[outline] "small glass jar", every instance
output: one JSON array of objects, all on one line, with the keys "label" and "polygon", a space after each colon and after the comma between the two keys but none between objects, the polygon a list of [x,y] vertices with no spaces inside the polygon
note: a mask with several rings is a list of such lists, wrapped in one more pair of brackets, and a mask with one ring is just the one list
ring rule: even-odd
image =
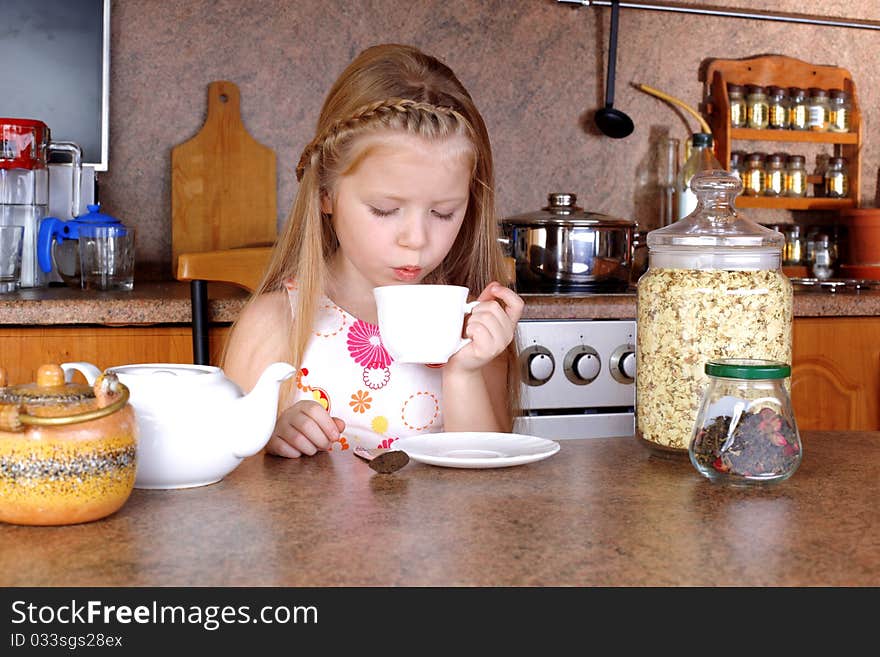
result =
[{"label": "small glass jar", "polygon": [[771,129],[786,129],[788,126],[788,94],[786,90],[777,86],[770,86],[768,89],[768,127]]},{"label": "small glass jar", "polygon": [[789,197],[802,197],[806,196],[807,188],[807,177],[805,167],[805,157],[800,155],[793,155],[788,157],[785,179],[785,195]]},{"label": "small glass jar", "polygon": [[763,195],[767,196],[776,197],[782,196],[785,190],[785,165],[786,155],[783,153],[777,153],[769,156],[765,161],[763,188]]},{"label": "small glass jar", "polygon": [[816,132],[827,132],[829,128],[830,110],[830,104],[827,90],[816,88],[810,88],[809,114],[808,125],[809,130]]},{"label": "small glass jar", "polygon": [[792,224],[785,232],[785,242],[783,256],[783,265],[790,266],[795,266],[804,264],[804,257],[805,245],[800,226],[796,224]]},{"label": "small glass jar", "polygon": [[768,98],[764,87],[756,85],[749,85],[746,99],[747,113],[747,124],[748,128],[757,129],[765,129],[768,127],[769,115],[769,107]]},{"label": "small glass jar", "polygon": [[728,82],[727,89],[730,105],[730,115],[731,127],[736,128],[741,128],[746,126],[747,122],[747,114],[746,103],[743,86]]},{"label": "small glass jar", "polygon": [[813,250],[812,269],[813,276],[820,280],[827,280],[833,276],[836,259],[836,246],[827,234],[819,233],[815,238]]},{"label": "small glass jar", "polygon": [[786,384],[792,370],[787,363],[754,359],[719,359],[706,362],[705,372],[708,377],[688,450],[691,462],[700,473],[714,482],[741,485],[777,483],[789,478],[798,468],[802,459],[802,446]]},{"label": "small glass jar", "polygon": [[824,174],[824,192],[826,197],[833,198],[843,198],[847,197],[849,190],[848,172],[845,158],[839,157],[831,157],[828,162],[828,166]]},{"label": "small glass jar", "polygon": [[809,111],[807,99],[805,90],[797,87],[790,87],[789,92],[788,121],[788,129],[797,130],[808,130]]},{"label": "small glass jar", "polygon": [[742,151],[731,151],[729,172],[741,180],[742,182],[745,168],[746,153]]},{"label": "small glass jar", "polygon": [[743,194],[747,196],[759,196],[763,193],[764,187],[764,153],[750,153],[746,159],[746,164],[742,180],[743,188]]},{"label": "small glass jar", "polygon": [[849,96],[845,91],[838,89],[833,89],[830,93],[830,105],[829,130],[833,132],[845,133],[850,131],[851,107]]}]

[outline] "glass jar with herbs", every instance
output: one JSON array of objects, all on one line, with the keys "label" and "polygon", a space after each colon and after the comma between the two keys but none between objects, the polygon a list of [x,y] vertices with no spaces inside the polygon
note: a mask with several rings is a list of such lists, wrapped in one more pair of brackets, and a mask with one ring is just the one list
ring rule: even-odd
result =
[{"label": "glass jar with herbs", "polygon": [[809,107],[806,92],[803,88],[791,87],[789,91],[788,122],[789,129],[796,130],[807,130],[809,122]]},{"label": "glass jar with herbs", "polygon": [[747,196],[760,196],[764,190],[764,153],[752,153],[747,156],[742,180],[743,188],[743,194]]},{"label": "glass jar with herbs", "polygon": [[764,129],[768,127],[769,113],[769,105],[765,87],[757,85],[749,85],[746,99],[747,115],[747,127],[754,129]]},{"label": "glass jar with herbs", "polygon": [[785,169],[786,155],[783,153],[775,153],[767,157],[765,162],[763,192],[764,196],[778,197],[783,195],[785,188]]},{"label": "glass jar with herbs", "polygon": [[729,171],[742,181],[745,169],[745,160],[747,154],[743,151],[731,151]]},{"label": "glass jar with herbs", "polygon": [[699,201],[695,212],[669,226],[648,233],[649,267],[637,285],[637,364],[636,434],[639,441],[658,455],[686,455],[706,379],[705,364],[712,359],[746,357],[789,362],[791,357],[792,286],[781,270],[784,236],[736,213],[733,201],[742,188],[739,180],[729,172],[718,170],[698,173],[690,184]]},{"label": "glass jar with herbs", "polygon": [[829,159],[827,167],[824,174],[824,193],[826,197],[833,198],[847,198],[849,191],[849,179],[846,159],[841,157],[833,157]]},{"label": "glass jar with herbs", "polygon": [[690,460],[698,471],[713,482],[740,485],[748,485],[778,483],[790,477],[798,468],[802,459],[802,446],[786,384],[792,369],[787,363],[761,359],[712,359],[704,366],[708,381],[701,400],[689,447]]},{"label": "glass jar with herbs", "polygon": [[805,167],[805,157],[800,155],[790,155],[787,160],[787,166],[785,176],[785,195],[789,197],[802,197],[806,196],[807,188],[807,177]]},{"label": "glass jar with herbs", "polygon": [[770,86],[767,91],[768,97],[768,127],[771,129],[784,129],[788,128],[788,94],[785,89],[777,86]]},{"label": "glass jar with herbs", "polygon": [[833,89],[830,93],[830,100],[829,129],[832,132],[845,133],[850,131],[851,111],[851,104],[848,92],[838,89]]},{"label": "glass jar with herbs", "polygon": [[727,88],[728,96],[730,104],[730,115],[731,127],[736,128],[741,128],[746,126],[747,122],[747,114],[744,87],[733,83],[728,83]]},{"label": "glass jar with herbs", "polygon": [[810,88],[808,129],[817,132],[827,132],[829,129],[830,109],[829,96],[827,90],[816,88]]}]

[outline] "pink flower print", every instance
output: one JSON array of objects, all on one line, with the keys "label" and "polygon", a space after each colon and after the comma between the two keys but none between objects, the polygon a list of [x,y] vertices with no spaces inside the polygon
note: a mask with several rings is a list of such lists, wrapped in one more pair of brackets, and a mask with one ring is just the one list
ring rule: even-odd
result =
[{"label": "pink flower print", "polygon": [[354,323],[349,331],[347,339],[347,345],[351,356],[358,364],[371,369],[383,369],[389,366],[393,360],[382,344],[378,327],[363,321],[359,320]]}]

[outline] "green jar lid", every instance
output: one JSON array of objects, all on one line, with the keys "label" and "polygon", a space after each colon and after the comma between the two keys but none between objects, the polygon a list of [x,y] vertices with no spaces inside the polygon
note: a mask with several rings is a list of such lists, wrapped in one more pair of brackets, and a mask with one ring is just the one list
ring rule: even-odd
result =
[{"label": "green jar lid", "polygon": [[776,361],[753,359],[720,359],[707,362],[705,366],[705,373],[710,376],[717,377],[752,380],[771,379],[780,379],[789,377],[791,373],[791,368],[788,364]]}]

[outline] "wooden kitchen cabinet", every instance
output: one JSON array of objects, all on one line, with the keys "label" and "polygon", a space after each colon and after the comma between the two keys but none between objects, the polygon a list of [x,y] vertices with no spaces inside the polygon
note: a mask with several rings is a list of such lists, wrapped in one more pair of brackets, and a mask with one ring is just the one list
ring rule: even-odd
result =
[{"label": "wooden kitchen cabinet", "polygon": [[[100,368],[129,363],[192,363],[192,337],[189,325],[133,327],[72,326],[62,327],[0,327],[0,365],[6,369],[9,382],[14,384],[34,381],[37,367],[45,363],[59,363],[73,361],[89,361]],[[214,326],[210,331],[211,363],[218,364],[229,326]]]},{"label": "wooden kitchen cabinet", "polygon": [[880,430],[880,317],[796,317],[793,324],[792,401],[799,430]]}]

